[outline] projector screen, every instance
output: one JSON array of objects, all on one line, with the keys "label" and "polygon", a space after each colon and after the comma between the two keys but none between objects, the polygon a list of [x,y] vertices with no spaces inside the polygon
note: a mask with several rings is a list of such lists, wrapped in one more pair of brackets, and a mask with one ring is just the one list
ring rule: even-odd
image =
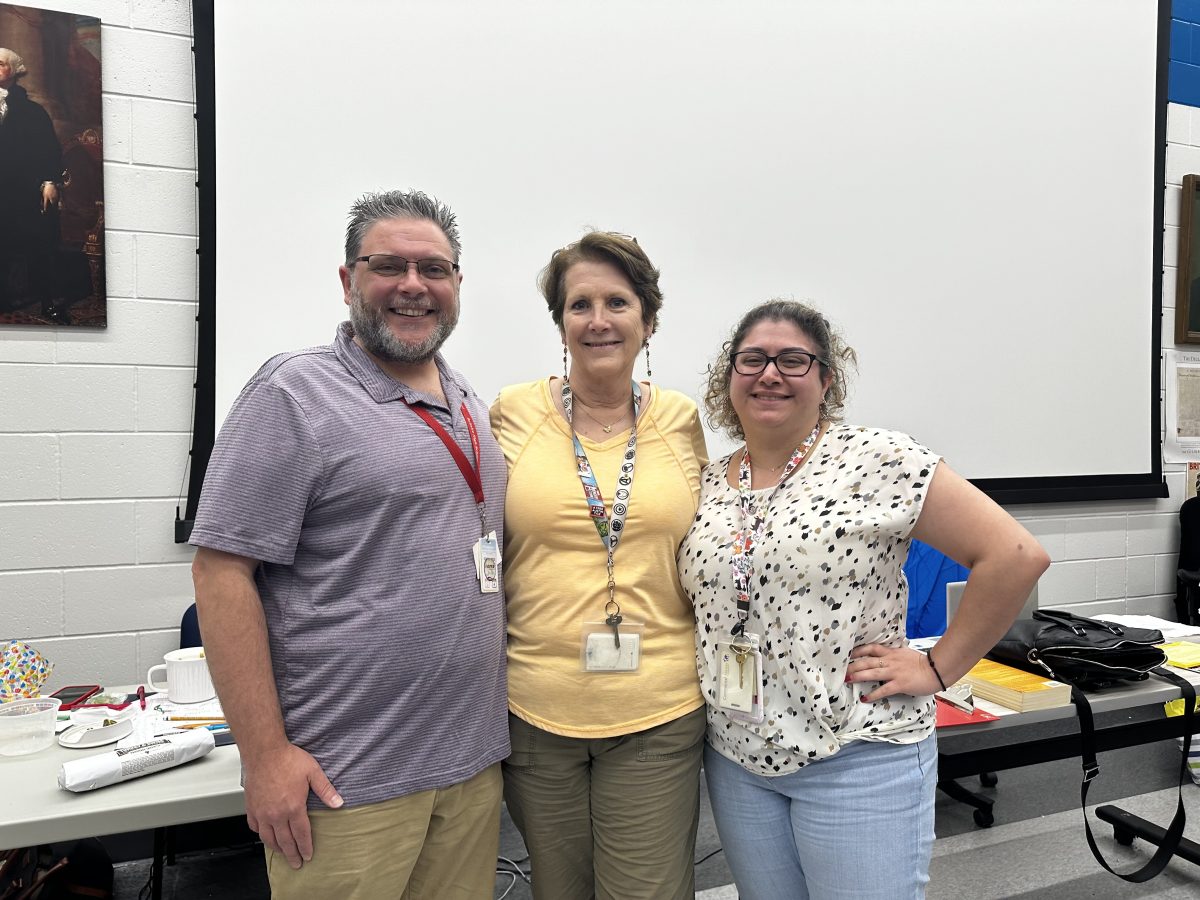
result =
[{"label": "projector screen", "polygon": [[[448,203],[459,216],[464,246],[461,322],[443,351],[489,401],[503,385],[561,371],[561,342],[534,283],[553,250],[596,228],[633,234],[661,270],[665,304],[651,348],[655,382],[700,397],[703,372],[744,310],[773,296],[813,301],[860,355],[846,420],[909,432],[1004,502],[1160,494],[1158,382],[1165,37],[1159,0],[871,0],[794,3],[721,0],[446,0],[436,3],[346,1],[333,5],[258,0],[214,5],[216,202],[216,279],[215,422],[260,364],[277,352],[329,342],[346,312],[338,279],[348,206],[365,191],[417,187]],[[733,448],[724,436],[710,435],[711,455]]]}]

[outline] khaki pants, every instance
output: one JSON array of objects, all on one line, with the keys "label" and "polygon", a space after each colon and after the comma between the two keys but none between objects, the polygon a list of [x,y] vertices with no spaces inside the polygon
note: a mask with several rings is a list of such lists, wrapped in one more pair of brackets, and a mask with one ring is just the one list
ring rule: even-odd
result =
[{"label": "khaki pants", "polygon": [[444,789],[424,791],[373,804],[337,810],[309,810],[314,846],[313,859],[294,871],[283,856],[266,849],[267,872],[274,900],[310,900],[327,897],[342,900],[425,900],[482,900],[493,897],[502,789],[500,767],[497,763],[465,782]]},{"label": "khaki pants", "polygon": [[569,738],[551,734],[509,715],[512,755],[503,763],[505,801],[530,854],[534,900],[690,900],[694,895],[693,857],[699,810],[699,778],[705,729],[705,711],[702,707],[675,720],[642,732],[606,739]]}]

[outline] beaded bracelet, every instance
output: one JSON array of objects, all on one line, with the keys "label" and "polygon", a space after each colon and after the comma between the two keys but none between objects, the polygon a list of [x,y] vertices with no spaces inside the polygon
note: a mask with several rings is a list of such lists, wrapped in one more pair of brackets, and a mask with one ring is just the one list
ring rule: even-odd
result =
[{"label": "beaded bracelet", "polygon": [[947,687],[935,664],[931,651],[926,651],[926,656],[933,671],[943,691],[947,690]]}]

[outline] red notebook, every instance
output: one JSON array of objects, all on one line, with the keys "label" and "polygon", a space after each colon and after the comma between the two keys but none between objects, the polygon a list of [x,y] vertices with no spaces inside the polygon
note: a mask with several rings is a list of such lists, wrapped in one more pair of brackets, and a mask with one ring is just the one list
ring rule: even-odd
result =
[{"label": "red notebook", "polygon": [[972,713],[968,713],[937,697],[936,702],[936,723],[937,727],[953,726],[969,724],[975,724],[997,720],[999,717],[976,707]]}]

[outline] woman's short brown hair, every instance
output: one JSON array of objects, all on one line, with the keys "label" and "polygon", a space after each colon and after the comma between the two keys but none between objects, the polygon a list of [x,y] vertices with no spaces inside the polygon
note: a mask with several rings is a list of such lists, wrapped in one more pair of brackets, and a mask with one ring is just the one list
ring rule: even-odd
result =
[{"label": "woman's short brown hair", "polygon": [[741,346],[750,330],[761,321],[778,321],[789,322],[804,332],[815,344],[814,351],[818,353],[821,375],[831,375],[830,386],[820,407],[820,418],[824,421],[840,421],[848,391],[848,369],[857,365],[856,354],[833,328],[823,314],[810,305],[790,300],[774,299],[756,306],[743,316],[716,360],[708,366],[704,401],[707,420],[712,428],[724,431],[735,439],[742,440],[745,436],[731,401],[729,392],[732,369],[731,357]]},{"label": "woman's short brown hair", "polygon": [[659,273],[635,239],[629,236],[613,232],[592,231],[577,241],[555,251],[549,263],[539,274],[538,287],[544,297],[556,326],[562,331],[565,301],[564,278],[571,266],[584,261],[610,264],[623,274],[630,282],[641,303],[643,323],[647,330],[647,336],[657,330],[659,311],[662,305],[662,293],[658,285]]}]

